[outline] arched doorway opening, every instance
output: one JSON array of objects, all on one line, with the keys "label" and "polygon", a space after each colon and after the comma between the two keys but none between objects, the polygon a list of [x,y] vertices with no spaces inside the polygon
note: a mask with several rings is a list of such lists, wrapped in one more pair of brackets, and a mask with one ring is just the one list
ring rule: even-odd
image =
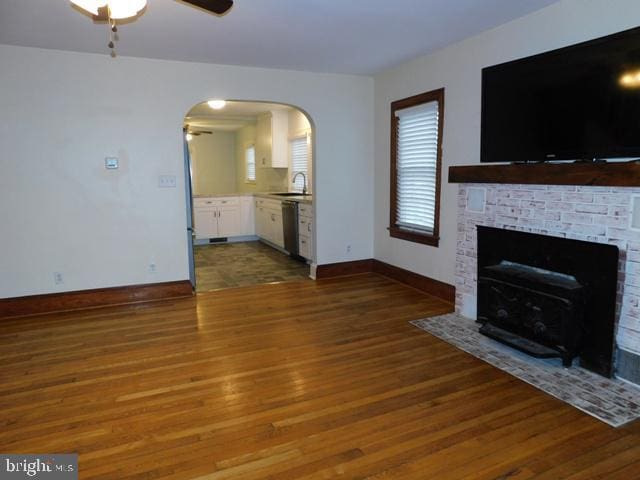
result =
[{"label": "arched doorway opening", "polygon": [[200,292],[266,283],[309,280],[310,266],[315,261],[314,182],[315,155],[313,123],[305,112],[294,106],[271,102],[239,100],[209,100],[195,105],[185,116],[183,126],[187,191],[190,276],[195,290]]}]

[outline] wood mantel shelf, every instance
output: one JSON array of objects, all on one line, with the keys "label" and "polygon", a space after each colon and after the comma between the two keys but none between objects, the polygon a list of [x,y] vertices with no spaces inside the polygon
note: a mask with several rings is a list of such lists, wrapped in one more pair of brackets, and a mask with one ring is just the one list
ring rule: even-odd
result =
[{"label": "wood mantel shelf", "polygon": [[630,162],[618,162],[596,163],[587,162],[573,163],[500,164],[488,164],[461,166],[450,166],[448,183],[481,183],[514,184],[567,185],[612,186],[628,187],[640,186],[640,162],[634,161]]}]

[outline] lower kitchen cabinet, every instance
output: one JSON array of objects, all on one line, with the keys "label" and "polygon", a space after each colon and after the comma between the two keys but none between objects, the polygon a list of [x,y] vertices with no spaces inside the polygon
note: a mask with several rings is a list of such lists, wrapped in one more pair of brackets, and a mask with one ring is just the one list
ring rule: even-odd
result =
[{"label": "lower kitchen cabinet", "polygon": [[283,223],[281,202],[276,200],[257,198],[255,202],[255,217],[256,235],[261,238],[279,247],[284,248],[284,244]]},{"label": "lower kitchen cabinet", "polygon": [[300,256],[308,260],[312,260],[313,252],[313,220],[312,205],[299,203],[298,206],[298,247]]},{"label": "lower kitchen cabinet", "polygon": [[209,198],[198,198],[194,199],[194,227],[196,234],[196,239],[203,239],[218,238],[250,235],[254,235],[253,220],[249,226],[247,217],[252,220],[253,203],[251,201],[247,204],[242,197],[213,197]]}]

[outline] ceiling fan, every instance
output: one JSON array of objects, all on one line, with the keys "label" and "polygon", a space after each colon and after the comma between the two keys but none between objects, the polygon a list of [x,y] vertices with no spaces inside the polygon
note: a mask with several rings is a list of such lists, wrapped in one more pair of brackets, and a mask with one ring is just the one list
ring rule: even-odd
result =
[{"label": "ceiling fan", "polygon": [[193,130],[191,126],[187,124],[184,127],[185,136],[187,140],[187,141],[191,141],[195,136],[199,136],[203,134],[207,134],[210,135],[214,132],[210,131],[204,130]]},{"label": "ceiling fan", "polygon": [[[147,7],[147,0],[70,0],[73,5],[90,14],[95,22],[108,23],[110,27],[110,40],[108,45],[111,50],[111,56],[115,57],[115,42],[117,39],[117,21],[134,18],[143,14]],[[234,3],[233,0],[177,0],[181,3],[188,4],[197,8],[216,15],[221,16],[227,13],[232,7]]]}]

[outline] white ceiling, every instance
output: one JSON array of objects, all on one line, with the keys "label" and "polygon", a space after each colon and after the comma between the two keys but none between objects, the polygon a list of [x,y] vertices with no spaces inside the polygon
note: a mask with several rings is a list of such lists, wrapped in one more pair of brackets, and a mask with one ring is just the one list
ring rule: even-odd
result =
[{"label": "white ceiling", "polygon": [[[551,4],[557,0],[236,0],[233,8],[224,18],[211,15],[174,0],[150,0],[147,10],[137,21],[121,27],[117,48],[120,55],[176,60],[325,72],[371,74],[476,34]],[[70,7],[69,0],[0,0],[0,44],[6,44],[107,54],[107,26],[93,24],[91,20]]]}]

